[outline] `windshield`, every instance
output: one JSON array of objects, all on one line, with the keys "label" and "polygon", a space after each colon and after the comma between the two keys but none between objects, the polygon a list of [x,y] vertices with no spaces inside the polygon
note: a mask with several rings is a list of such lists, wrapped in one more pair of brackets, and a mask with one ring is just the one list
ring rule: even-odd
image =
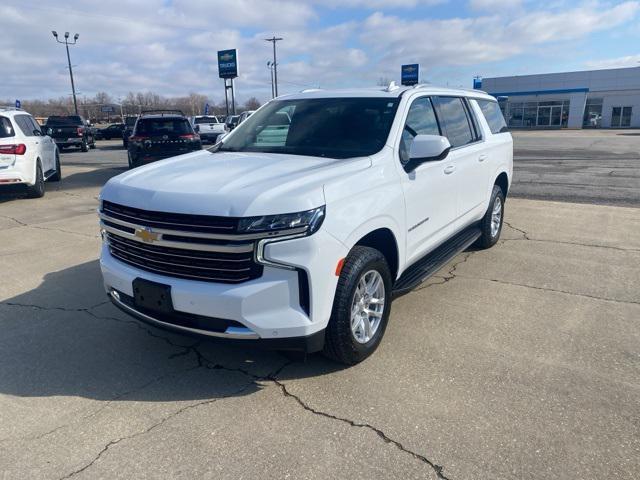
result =
[{"label": "windshield", "polygon": [[47,125],[62,126],[75,126],[83,124],[82,120],[80,116],[50,116],[47,120]]},{"label": "windshield", "polygon": [[194,123],[197,124],[214,123],[218,123],[218,121],[216,117],[196,117]]},{"label": "windshield", "polygon": [[339,159],[371,155],[379,151],[386,142],[399,100],[392,98],[363,98],[327,98],[272,101],[239,125],[229,137],[225,138],[218,150],[223,151],[235,151],[280,153],[326,157]]}]

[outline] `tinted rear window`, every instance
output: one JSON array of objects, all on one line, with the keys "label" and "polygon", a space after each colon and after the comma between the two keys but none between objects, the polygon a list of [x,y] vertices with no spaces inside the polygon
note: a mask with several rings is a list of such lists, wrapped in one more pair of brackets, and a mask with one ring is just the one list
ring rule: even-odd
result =
[{"label": "tinted rear window", "polygon": [[5,117],[0,117],[0,138],[9,138],[14,136],[15,134],[14,130],[11,123],[9,119]]},{"label": "tinted rear window", "polygon": [[213,117],[198,117],[200,118],[196,118],[194,123],[196,124],[213,123],[218,123],[218,122],[217,118]]},{"label": "tinted rear window", "polygon": [[507,125],[499,106],[497,102],[488,100],[477,100],[477,102],[480,107],[492,133],[494,134],[503,133],[508,131]]},{"label": "tinted rear window", "polygon": [[136,117],[127,117],[125,120],[125,125],[131,127],[133,127],[134,126],[137,119]]},{"label": "tinted rear window", "polygon": [[47,125],[62,126],[77,126],[83,124],[82,120],[80,116],[50,116],[47,120]]},{"label": "tinted rear window", "polygon": [[136,127],[136,134],[141,135],[180,135],[193,133],[190,124],[186,119],[178,118],[148,118],[139,120]]}]

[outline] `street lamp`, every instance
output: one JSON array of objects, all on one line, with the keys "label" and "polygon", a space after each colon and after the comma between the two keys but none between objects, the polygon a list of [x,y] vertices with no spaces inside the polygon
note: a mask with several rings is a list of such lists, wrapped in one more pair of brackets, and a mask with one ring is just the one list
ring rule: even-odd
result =
[{"label": "street lamp", "polygon": [[78,111],[76,95],[74,82],[72,68],[70,60],[69,45],[75,45],[80,35],[76,33],[73,38],[72,44],[68,39],[70,34],[67,32],[64,33],[64,41],[59,40],[57,31],[52,31],[52,34],[56,41],[61,44],[65,44],[68,62],[68,66],[70,75],[72,90],[74,105],[75,114],[78,115]]}]

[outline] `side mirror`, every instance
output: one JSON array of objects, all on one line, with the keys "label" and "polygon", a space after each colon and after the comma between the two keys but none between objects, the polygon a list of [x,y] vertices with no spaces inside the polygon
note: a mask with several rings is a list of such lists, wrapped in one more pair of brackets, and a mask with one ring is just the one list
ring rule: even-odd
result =
[{"label": "side mirror", "polygon": [[46,130],[46,134],[48,135],[52,135],[53,131],[53,129],[51,128],[47,128]]},{"label": "side mirror", "polygon": [[424,135],[420,134],[415,136],[411,145],[409,155],[409,160],[404,166],[405,171],[409,173],[417,168],[421,164],[432,161],[439,161],[446,158],[451,148],[449,140],[445,137],[437,135]]}]

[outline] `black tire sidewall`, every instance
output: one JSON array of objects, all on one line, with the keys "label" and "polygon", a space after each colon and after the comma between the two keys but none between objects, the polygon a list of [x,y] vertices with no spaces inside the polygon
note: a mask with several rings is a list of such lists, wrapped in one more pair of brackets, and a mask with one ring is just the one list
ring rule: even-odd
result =
[{"label": "black tire sidewall", "polygon": [[[331,317],[327,330],[327,336],[328,348],[324,350],[329,356],[342,363],[349,364],[355,364],[367,358],[377,349],[384,335],[389,320],[392,296],[392,280],[390,270],[383,254],[373,248],[357,246],[351,251],[346,260],[339,279]],[[357,285],[362,275],[371,270],[375,270],[380,274],[383,280],[385,289],[385,305],[380,325],[371,340],[365,344],[356,341],[351,328],[351,308]]]},{"label": "black tire sidewall", "polygon": [[[482,234],[479,240],[479,245],[484,248],[489,248],[497,243],[500,237],[504,221],[505,201],[504,195],[501,188],[494,184],[488,208],[481,222],[481,226]],[[491,225],[492,213],[496,198],[496,197],[500,197],[502,210],[501,215],[500,228],[495,236],[491,236]]]},{"label": "black tire sidewall", "polygon": [[34,185],[29,188],[29,193],[31,198],[39,198],[43,197],[45,192],[44,181],[44,176],[41,164],[39,159],[36,166],[36,173],[34,181]]}]

